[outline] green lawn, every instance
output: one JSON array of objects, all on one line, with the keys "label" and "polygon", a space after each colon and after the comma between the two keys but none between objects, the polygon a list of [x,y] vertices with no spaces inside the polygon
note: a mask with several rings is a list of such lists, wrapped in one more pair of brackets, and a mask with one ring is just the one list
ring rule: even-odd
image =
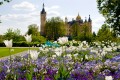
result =
[{"label": "green lawn", "polygon": [[[0,47],[0,58],[3,57],[11,55],[9,53],[9,49],[5,47]],[[11,54],[15,54],[20,52],[27,51],[29,49],[26,47],[14,47],[10,49],[13,49],[15,51],[11,51]],[[33,50],[38,50],[38,48],[29,48]]]}]

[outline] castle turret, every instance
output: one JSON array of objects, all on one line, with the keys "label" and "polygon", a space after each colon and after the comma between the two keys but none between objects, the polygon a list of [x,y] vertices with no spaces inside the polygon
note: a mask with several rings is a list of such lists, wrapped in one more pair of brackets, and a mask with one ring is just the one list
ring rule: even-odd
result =
[{"label": "castle turret", "polygon": [[44,36],[45,36],[45,30],[46,18],[46,12],[44,8],[44,2],[43,4],[43,8],[41,12],[41,23],[40,34]]},{"label": "castle turret", "polygon": [[85,16],[85,20],[84,23],[87,23],[87,20]]},{"label": "castle turret", "polygon": [[68,19],[69,18],[65,17],[65,31],[66,29],[65,33],[66,32],[65,34],[66,36],[69,35],[69,28],[68,23]]},{"label": "castle turret", "polygon": [[78,12],[78,16],[76,18],[77,22],[79,20],[81,20],[81,15],[80,17]]},{"label": "castle turret", "polygon": [[90,17],[90,16],[89,14],[88,22],[91,22],[92,21]]},{"label": "castle turret", "polygon": [[65,23],[69,22],[68,21],[67,17],[65,17]]},{"label": "castle turret", "polygon": [[90,16],[89,14],[88,23],[88,24],[90,28],[89,29],[92,34],[92,21],[90,17]]}]

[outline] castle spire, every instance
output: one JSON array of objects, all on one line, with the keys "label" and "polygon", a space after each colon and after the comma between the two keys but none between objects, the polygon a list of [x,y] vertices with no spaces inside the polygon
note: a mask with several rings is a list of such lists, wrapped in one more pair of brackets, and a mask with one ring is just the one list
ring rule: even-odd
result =
[{"label": "castle spire", "polygon": [[46,13],[44,7],[44,2],[43,4],[43,8],[41,12],[41,14],[42,14]]},{"label": "castle spire", "polygon": [[91,19],[89,14],[88,22],[91,22]]},{"label": "castle spire", "polygon": [[43,4],[43,9],[44,7],[44,2]]},{"label": "castle spire", "polygon": [[87,20],[85,16],[85,21],[83,22],[87,22]]}]

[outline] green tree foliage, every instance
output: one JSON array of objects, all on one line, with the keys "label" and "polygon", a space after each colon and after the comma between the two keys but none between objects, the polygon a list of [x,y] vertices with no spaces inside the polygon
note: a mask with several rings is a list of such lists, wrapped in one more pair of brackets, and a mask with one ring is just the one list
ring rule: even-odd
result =
[{"label": "green tree foliage", "polygon": [[13,0],[2,0],[1,2],[0,0],[0,5],[4,4],[5,2],[9,2]]},{"label": "green tree foliage", "polygon": [[100,28],[97,34],[97,40],[102,41],[109,41],[107,40],[113,41],[115,37],[114,37],[112,32],[110,30],[108,25],[104,24],[103,24],[101,28],[101,30]]},{"label": "green tree foliage", "polygon": [[4,39],[11,40],[9,39],[13,39],[13,42],[17,42],[25,40],[24,39],[24,37],[20,35],[20,30],[18,29],[14,30],[9,28],[5,34],[4,35]]},{"label": "green tree foliage", "polygon": [[28,35],[32,35],[32,42],[44,43],[46,40],[43,36],[40,36],[40,31],[39,33],[37,24],[32,24],[28,26],[28,30],[27,33]]},{"label": "green tree foliage", "polygon": [[80,33],[80,28],[79,23],[75,22],[72,26],[71,30],[72,28],[72,36],[73,38],[77,37]]},{"label": "green tree foliage", "polygon": [[3,42],[4,38],[3,35],[0,35],[0,43]]},{"label": "green tree foliage", "polygon": [[89,30],[89,26],[87,26],[86,24],[82,26],[82,30],[79,36],[79,38],[82,42],[83,41],[91,42],[92,38],[92,34]]},{"label": "green tree foliage", "polygon": [[41,33],[39,33],[37,24],[32,24],[28,26],[28,29],[27,34],[30,35],[31,34],[35,36],[39,35]]},{"label": "green tree foliage", "polygon": [[101,14],[103,14],[104,18],[105,16],[106,21],[113,29],[116,34],[120,34],[120,0],[97,0],[97,2],[98,8]]},{"label": "green tree foliage", "polygon": [[47,20],[45,27],[46,31],[45,29],[46,35],[46,37],[50,40],[55,40],[59,37],[65,35],[65,25],[63,21],[60,17],[52,17],[52,18]]},{"label": "green tree foliage", "polygon": [[96,36],[97,36],[95,32],[93,32],[92,36],[92,40],[95,41],[96,40]]}]

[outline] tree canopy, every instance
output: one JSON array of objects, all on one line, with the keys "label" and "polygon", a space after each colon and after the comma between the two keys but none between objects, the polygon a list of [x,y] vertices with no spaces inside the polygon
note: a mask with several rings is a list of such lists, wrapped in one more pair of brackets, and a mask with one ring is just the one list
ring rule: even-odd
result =
[{"label": "tree canopy", "polygon": [[35,35],[39,35],[41,33],[39,33],[37,24],[32,24],[28,26],[28,29],[27,34],[30,35],[30,34]]},{"label": "tree canopy", "polygon": [[14,30],[10,28],[9,28],[5,34],[4,32],[4,39],[9,39],[7,40],[13,39],[13,42],[16,42],[24,40],[24,39],[20,34],[20,30],[18,29]]},{"label": "tree canopy", "polygon": [[45,27],[46,37],[51,40],[52,39],[53,40],[57,40],[57,38],[64,35],[65,33],[65,25],[63,21],[60,17],[52,17],[51,19],[47,20]]},{"label": "tree canopy", "polygon": [[97,0],[97,5],[100,13],[105,17],[106,21],[109,25],[112,29],[113,27],[113,29],[116,34],[120,34],[120,0]]},{"label": "tree canopy", "polygon": [[97,40],[100,41],[108,41],[108,40],[112,41],[116,38],[113,36],[113,32],[111,31],[110,30],[108,25],[104,24],[103,24],[101,28],[101,30],[100,28],[97,34]]},{"label": "tree canopy", "polygon": [[80,28],[79,23],[75,22],[72,26],[72,36],[75,37],[79,35],[80,33]]}]

